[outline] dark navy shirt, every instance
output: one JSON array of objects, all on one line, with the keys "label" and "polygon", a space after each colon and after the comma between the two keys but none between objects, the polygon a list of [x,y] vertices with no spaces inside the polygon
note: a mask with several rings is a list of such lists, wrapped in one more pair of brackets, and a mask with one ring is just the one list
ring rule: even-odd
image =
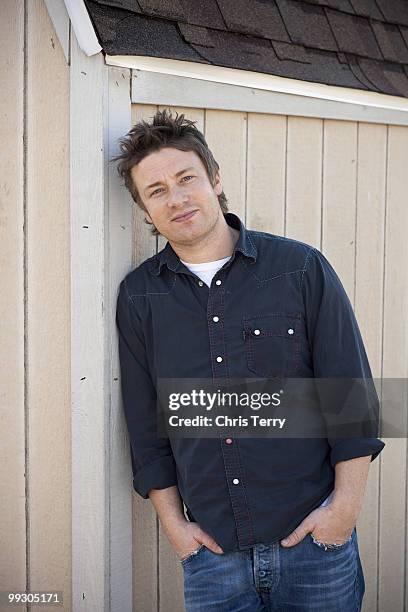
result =
[{"label": "dark navy shirt", "polygon": [[[372,377],[364,345],[350,301],[334,269],[319,249],[300,241],[246,228],[236,214],[225,213],[226,223],[240,231],[232,256],[216,273],[209,287],[184,265],[169,243],[159,252],[128,273],[120,284],[116,310],[123,406],[129,434],[134,490],[146,500],[151,489],[163,489],[177,484],[189,519],[197,522],[225,551],[242,550],[261,542],[271,542],[287,536],[311,511],[319,506],[334,488],[336,462],[369,455],[374,459],[385,445],[378,438],[330,438],[292,439],[227,437],[171,439],[157,436],[156,419],[157,382],[159,378],[198,378],[218,379],[278,376],[289,377]],[[252,334],[254,329],[262,331],[258,338]]]}]

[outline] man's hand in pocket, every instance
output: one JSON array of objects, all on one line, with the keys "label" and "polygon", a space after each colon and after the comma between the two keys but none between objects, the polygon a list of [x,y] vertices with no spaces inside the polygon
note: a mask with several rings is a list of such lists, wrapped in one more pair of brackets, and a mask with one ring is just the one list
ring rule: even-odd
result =
[{"label": "man's hand in pocket", "polygon": [[181,521],[176,523],[167,533],[169,540],[180,561],[198,549],[202,544],[216,554],[222,554],[223,550],[211,536],[201,529],[201,527],[195,522],[190,522],[184,519]]},{"label": "man's hand in pocket", "polygon": [[285,547],[290,547],[299,543],[305,538],[307,534],[312,533],[314,538],[320,542],[328,544],[343,544],[349,539],[355,526],[355,518],[353,514],[348,514],[332,508],[330,503],[329,505],[313,510],[298,526],[293,532],[280,542]]}]

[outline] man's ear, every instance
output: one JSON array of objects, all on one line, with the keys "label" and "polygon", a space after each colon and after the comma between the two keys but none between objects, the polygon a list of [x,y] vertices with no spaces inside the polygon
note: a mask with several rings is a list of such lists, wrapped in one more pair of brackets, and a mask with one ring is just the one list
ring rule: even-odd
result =
[{"label": "man's ear", "polygon": [[143,202],[141,202],[142,206],[142,210],[146,220],[151,223],[153,223],[153,222],[150,215],[149,214],[145,205]]},{"label": "man's ear", "polygon": [[217,196],[221,195],[223,189],[222,186],[221,178],[220,173],[219,171],[216,171],[215,176],[214,185],[214,189]]}]

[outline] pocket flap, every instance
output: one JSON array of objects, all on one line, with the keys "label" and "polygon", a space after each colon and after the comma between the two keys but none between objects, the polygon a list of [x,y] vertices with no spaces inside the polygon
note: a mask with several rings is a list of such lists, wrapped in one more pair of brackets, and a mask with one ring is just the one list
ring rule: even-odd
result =
[{"label": "pocket flap", "polygon": [[299,330],[300,315],[274,313],[252,316],[243,318],[244,331],[254,337],[277,336],[287,338],[288,340],[295,338]]}]

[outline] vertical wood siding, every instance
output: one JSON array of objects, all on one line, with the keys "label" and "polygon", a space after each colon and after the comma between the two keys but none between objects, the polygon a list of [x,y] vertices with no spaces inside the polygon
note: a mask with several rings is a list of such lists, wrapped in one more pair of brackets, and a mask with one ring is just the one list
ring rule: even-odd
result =
[{"label": "vertical wood siding", "polygon": [[[408,211],[406,196],[408,189],[408,173],[405,166],[408,153],[408,127],[252,113],[169,107],[197,120],[220,167],[229,209],[239,215],[249,228],[275,233],[304,241],[317,247],[328,257],[341,279],[355,311],[367,351],[374,377],[408,377]],[[366,583],[363,612],[404,612],[408,607],[407,572],[407,440],[385,439],[386,447],[371,466],[362,512],[357,523],[359,542]],[[180,612],[184,609],[182,569],[163,532],[152,505],[135,494],[133,503],[134,585],[134,610],[150,612]],[[161,237],[156,241],[150,237],[141,212],[137,210],[134,217],[134,266],[165,246],[166,240]],[[152,116],[159,106],[132,104],[132,122]]]},{"label": "vertical wood siding", "polygon": [[26,582],[26,541],[25,484],[25,409],[24,386],[24,182],[24,152],[23,148],[24,118],[24,0],[4,0],[0,5],[0,19],[2,34],[0,38],[0,54],[2,58],[0,65],[0,143],[0,241],[1,245],[0,338],[1,435],[0,454],[1,493],[0,498],[0,591],[7,588],[24,589]]},{"label": "vertical wood siding", "polygon": [[71,609],[71,492],[70,283],[69,148],[69,69],[43,0],[6,0],[0,3],[2,96],[1,101],[0,205],[1,209],[1,345],[2,381],[0,465],[2,487],[0,513],[0,590],[37,591],[55,589],[63,591],[65,609]]},{"label": "vertical wood siding", "polygon": [[[109,612],[123,612],[132,609],[132,520],[133,516],[131,479],[132,475],[127,428],[121,408],[120,373],[116,325],[111,324],[107,326],[110,358],[109,362],[110,396],[108,401],[109,409],[109,481],[108,488],[109,560],[109,602],[107,602]],[[105,233],[109,255],[109,285],[105,294],[106,309],[109,310],[109,321],[114,323],[115,319],[118,287],[120,282],[131,266],[132,260],[133,227],[132,220],[132,203],[124,186],[118,181],[116,164],[112,162],[108,164],[107,196],[108,204],[109,228]],[[122,68],[108,67],[108,118],[105,127],[105,148],[106,158],[110,159],[119,152],[118,139],[131,128],[130,79],[130,71]]]},{"label": "vertical wood siding", "polygon": [[[408,179],[407,167],[408,129],[391,125],[388,130],[384,264],[383,319],[382,323],[383,333],[382,371],[384,378],[407,378],[408,328],[408,239],[408,209],[407,205]],[[379,536],[379,610],[402,610],[403,602],[407,600],[407,472],[403,468],[407,461],[407,438],[389,440],[387,452],[382,459],[380,479]]]},{"label": "vertical wood siding", "polygon": [[81,51],[74,35],[72,35],[70,53],[71,100],[70,109],[71,146],[70,187],[71,271],[71,377],[72,519],[72,599],[74,612],[104,609],[107,605],[111,577],[109,535],[109,462],[115,455],[109,448],[109,405],[111,398],[112,383],[108,356],[111,319],[109,284],[106,261],[109,251],[109,239],[105,232],[107,224],[107,175],[106,150],[108,74],[101,55],[87,56]]},{"label": "vertical wood siding", "polygon": [[[71,415],[70,356],[70,294],[69,117],[70,91],[69,69],[43,0],[32,0],[26,4],[27,15],[26,28],[27,61],[26,126],[26,255],[25,259],[26,277],[25,299],[26,303],[26,475],[28,486],[26,501],[28,524],[27,540],[29,589],[49,589],[52,584],[64,591],[66,608],[71,606]],[[33,610],[42,609],[33,605]]]}]

